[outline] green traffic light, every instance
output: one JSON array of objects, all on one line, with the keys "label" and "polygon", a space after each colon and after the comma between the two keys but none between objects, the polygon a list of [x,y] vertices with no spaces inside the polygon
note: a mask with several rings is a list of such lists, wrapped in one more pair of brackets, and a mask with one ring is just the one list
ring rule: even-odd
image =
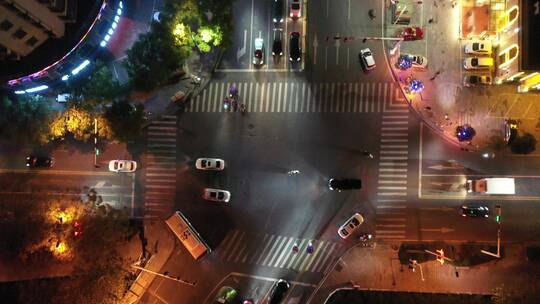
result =
[{"label": "green traffic light", "polygon": [[496,219],[496,222],[500,222],[500,217],[498,214],[495,219]]},{"label": "green traffic light", "polygon": [[96,149],[96,155],[99,155],[100,151],[99,149]]}]

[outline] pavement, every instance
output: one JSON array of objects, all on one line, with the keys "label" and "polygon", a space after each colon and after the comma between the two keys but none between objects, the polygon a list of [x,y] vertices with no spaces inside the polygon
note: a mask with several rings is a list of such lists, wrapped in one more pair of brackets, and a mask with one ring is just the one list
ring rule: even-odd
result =
[{"label": "pavement", "polygon": [[[191,57],[187,59],[184,66],[185,76],[177,83],[165,87],[161,87],[154,91],[136,96],[134,101],[142,103],[145,109],[147,120],[143,127],[145,127],[150,124],[152,120],[157,120],[163,115],[171,114],[177,112],[179,108],[190,102],[191,98],[197,96],[205,87],[211,79],[212,73],[221,58],[221,49],[204,56],[194,53]],[[124,303],[136,303],[152,283],[156,277],[155,273],[159,272],[169,259],[175,247],[175,240],[163,221],[159,220],[145,220],[144,226],[145,228],[143,246],[150,256],[143,268],[147,271],[138,270],[138,276],[121,302]],[[182,91],[186,94],[186,98],[180,103],[171,103],[170,98],[178,91]],[[200,76],[200,81],[195,78]]]},{"label": "pavement", "polygon": [[321,282],[315,293],[310,299],[309,303],[324,303],[336,289],[352,289],[415,292],[485,294],[493,294],[496,289],[503,286],[507,288],[516,288],[520,286],[527,286],[536,275],[540,266],[525,262],[525,250],[522,245],[504,245],[505,257],[499,260],[495,259],[487,263],[472,267],[455,267],[447,263],[441,265],[437,260],[418,264],[413,271],[406,265],[401,265],[398,257],[397,244],[384,243],[371,247],[356,246],[352,248],[337,261]]},{"label": "pavement", "polygon": [[[431,128],[450,142],[468,150],[494,149],[504,153],[510,153],[506,145],[496,145],[503,138],[504,120],[509,118],[521,120],[519,130],[533,134],[537,139],[540,135],[540,105],[536,102],[538,94],[531,92],[524,94],[518,93],[515,85],[507,84],[468,88],[463,86],[463,77],[469,73],[462,69],[462,60],[465,56],[459,31],[463,10],[473,4],[466,1],[457,2],[454,6],[451,2],[438,0],[418,1],[405,0],[397,2],[399,12],[404,6],[411,16],[410,25],[394,25],[392,19],[392,6],[388,0],[385,10],[384,37],[397,37],[401,29],[407,26],[421,26],[424,31],[424,39],[415,41],[403,41],[392,56],[389,51],[396,42],[385,42],[385,53],[395,81],[399,84],[412,110]],[[423,55],[428,59],[428,66],[425,70],[414,68],[403,71],[397,69],[395,64],[399,56],[404,53]],[[471,142],[459,143],[454,133],[457,125],[470,124],[476,131],[476,135]],[[424,85],[424,90],[416,94],[407,94],[405,88],[408,77],[420,80]]]}]

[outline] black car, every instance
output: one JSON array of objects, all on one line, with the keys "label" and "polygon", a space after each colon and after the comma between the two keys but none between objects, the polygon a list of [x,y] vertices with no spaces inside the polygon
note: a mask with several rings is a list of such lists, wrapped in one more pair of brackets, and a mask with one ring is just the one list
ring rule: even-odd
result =
[{"label": "black car", "polygon": [[489,208],[485,206],[479,206],[463,205],[461,208],[461,212],[462,216],[467,217],[488,217],[489,215]]},{"label": "black car", "polygon": [[282,44],[283,37],[283,33],[282,29],[274,29],[273,43],[272,48],[272,55],[275,56],[282,56],[283,54]]},{"label": "black car", "polygon": [[283,300],[285,295],[289,289],[290,288],[290,284],[286,281],[282,279],[279,279],[273,287],[270,297],[269,304],[279,304]]},{"label": "black car", "polygon": [[290,57],[290,61],[294,62],[298,62],[301,60],[300,39],[300,34],[297,32],[293,32],[290,34],[289,51]]},{"label": "black car", "polygon": [[34,168],[43,167],[47,168],[53,166],[54,160],[52,157],[45,156],[41,156],[31,155],[26,157],[26,166],[30,168]]},{"label": "black car", "polygon": [[274,23],[282,23],[284,19],[283,16],[283,10],[284,6],[283,4],[283,0],[275,0],[273,1],[272,14],[272,19]]},{"label": "black car", "polygon": [[337,191],[346,190],[361,189],[361,180],[357,179],[350,179],[346,178],[336,179],[333,178],[329,180],[329,186],[330,190],[339,190]]}]

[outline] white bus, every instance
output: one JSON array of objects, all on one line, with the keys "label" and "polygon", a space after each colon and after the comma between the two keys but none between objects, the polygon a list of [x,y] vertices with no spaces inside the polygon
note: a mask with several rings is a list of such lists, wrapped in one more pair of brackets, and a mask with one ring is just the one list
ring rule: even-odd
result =
[{"label": "white bus", "polygon": [[198,233],[189,222],[185,216],[179,211],[177,211],[165,221],[166,223],[179,240],[181,241],[184,246],[194,258],[194,259],[198,259],[208,252],[212,252],[210,248]]}]

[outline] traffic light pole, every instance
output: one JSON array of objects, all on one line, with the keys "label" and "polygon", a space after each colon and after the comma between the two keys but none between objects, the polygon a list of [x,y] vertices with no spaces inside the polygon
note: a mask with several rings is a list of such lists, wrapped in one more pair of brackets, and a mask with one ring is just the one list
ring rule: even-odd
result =
[{"label": "traffic light pole", "polygon": [[498,205],[494,206],[498,209],[498,214],[496,218],[497,224],[498,222],[497,239],[497,252],[496,254],[488,251],[482,250],[480,251],[483,253],[497,258],[501,258],[500,253],[501,232],[501,219],[502,209],[500,205]]}]

